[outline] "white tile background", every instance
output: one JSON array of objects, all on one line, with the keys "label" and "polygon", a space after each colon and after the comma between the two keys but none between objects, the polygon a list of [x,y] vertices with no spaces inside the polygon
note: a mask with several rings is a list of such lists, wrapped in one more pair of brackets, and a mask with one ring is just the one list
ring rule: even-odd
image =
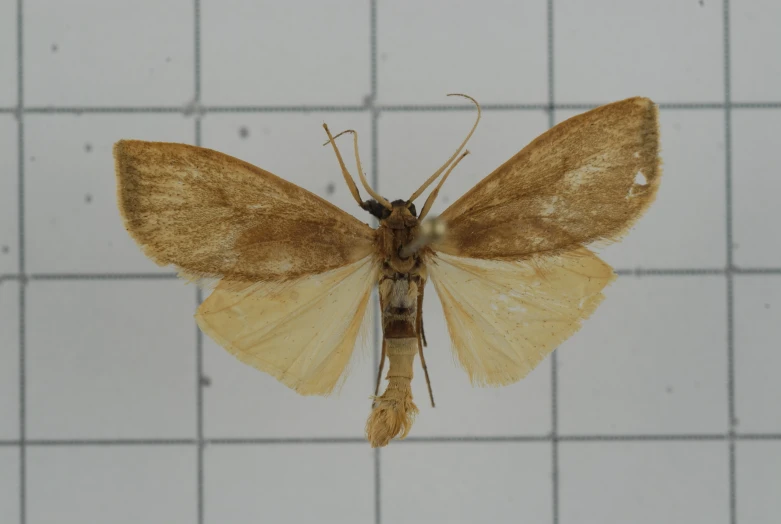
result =
[{"label": "white tile background", "polygon": [[[781,164],[776,153],[781,145],[781,9],[775,0],[593,0],[390,1],[146,0],[0,0],[0,520],[3,524],[94,523],[396,522],[677,523],[771,524],[781,520],[781,265]],[[123,230],[116,206],[111,144],[121,137],[196,143],[232,154],[281,175],[366,220],[353,203],[320,126],[358,130],[367,174],[387,197],[406,197],[451,154],[472,122],[473,109],[444,94],[456,91],[475,95],[486,108],[469,156],[446,183],[434,212],[444,208],[550,125],[598,104],[641,94],[660,102],[664,174],[658,200],[627,238],[601,253],[621,274],[592,320],[524,381],[504,389],[473,389],[453,360],[438,300],[430,288],[425,311],[429,367],[439,406],[430,409],[420,369],[413,387],[421,412],[410,439],[374,452],[362,438],[377,358],[367,351],[339,398],[301,398],[271,378],[238,362],[198,332],[191,318],[200,294],[145,258]]]}]

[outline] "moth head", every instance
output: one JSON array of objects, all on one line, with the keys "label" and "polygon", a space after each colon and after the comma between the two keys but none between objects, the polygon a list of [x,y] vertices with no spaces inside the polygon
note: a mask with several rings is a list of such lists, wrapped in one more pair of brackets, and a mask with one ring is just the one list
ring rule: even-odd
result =
[{"label": "moth head", "polygon": [[382,216],[378,216],[382,223],[392,229],[402,229],[415,227],[418,222],[416,211],[414,205],[404,200],[391,201],[392,209],[390,210],[382,208]]}]

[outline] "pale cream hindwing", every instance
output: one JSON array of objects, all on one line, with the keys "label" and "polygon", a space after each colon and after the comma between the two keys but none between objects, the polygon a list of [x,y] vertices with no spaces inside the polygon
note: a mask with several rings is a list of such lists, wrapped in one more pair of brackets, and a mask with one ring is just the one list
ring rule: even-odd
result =
[{"label": "pale cream hindwing", "polygon": [[302,395],[329,395],[346,377],[345,370],[351,357],[364,319],[371,290],[378,277],[378,265],[374,256],[368,256],[358,261],[324,273],[307,276],[285,284],[263,283],[247,284],[246,288],[238,290],[233,283],[226,289],[219,285],[197,310],[196,319],[201,329],[215,341],[240,360],[273,376]]},{"label": "pale cream hindwing", "polygon": [[575,333],[604,298],[600,291],[616,277],[610,267],[585,247],[554,256],[535,255],[522,261],[505,261],[466,258],[435,252],[428,255],[426,261],[429,275],[441,300],[454,350],[461,365],[467,372],[473,385],[507,385],[523,378],[561,343]]}]

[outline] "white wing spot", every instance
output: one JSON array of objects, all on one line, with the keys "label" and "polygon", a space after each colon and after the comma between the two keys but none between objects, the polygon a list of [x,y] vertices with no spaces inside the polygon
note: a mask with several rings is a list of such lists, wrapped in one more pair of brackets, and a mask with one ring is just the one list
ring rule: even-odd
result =
[{"label": "white wing spot", "polygon": [[639,158],[640,156],[640,152],[638,151],[636,151],[633,156],[635,157],[633,158]]},{"label": "white wing spot", "polygon": [[648,181],[645,175],[640,171],[638,171],[635,177],[634,182],[639,185],[644,186],[648,184]]}]

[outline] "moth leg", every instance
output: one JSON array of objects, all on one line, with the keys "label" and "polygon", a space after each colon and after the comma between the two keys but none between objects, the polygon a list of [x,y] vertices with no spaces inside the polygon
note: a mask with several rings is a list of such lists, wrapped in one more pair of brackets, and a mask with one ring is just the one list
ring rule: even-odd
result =
[{"label": "moth leg", "polygon": [[426,380],[432,408],[435,407],[435,401],[434,403],[433,393],[428,372],[427,367],[424,356],[423,349],[419,339],[419,345],[418,343],[420,357],[422,366]]},{"label": "moth leg", "polygon": [[421,283],[419,286],[419,292],[417,304],[417,328],[419,353],[426,381],[432,408],[436,406],[433,397],[433,393],[427,368],[423,352],[423,347],[427,345],[423,325],[422,305],[423,303],[423,292],[425,285],[425,280],[421,278]]},{"label": "moth leg", "polygon": [[419,293],[417,304],[417,321],[419,338],[422,338],[422,346],[427,348],[427,343],[424,330],[423,323],[423,312],[422,308],[423,300],[423,295],[425,284],[426,283],[425,279],[421,279],[419,287],[420,292]]},{"label": "moth leg", "polygon": [[379,394],[379,389],[382,376],[382,372],[383,370],[386,357],[386,341],[384,337],[383,338],[381,356],[379,368],[377,378],[375,392],[374,396],[377,397]]}]

